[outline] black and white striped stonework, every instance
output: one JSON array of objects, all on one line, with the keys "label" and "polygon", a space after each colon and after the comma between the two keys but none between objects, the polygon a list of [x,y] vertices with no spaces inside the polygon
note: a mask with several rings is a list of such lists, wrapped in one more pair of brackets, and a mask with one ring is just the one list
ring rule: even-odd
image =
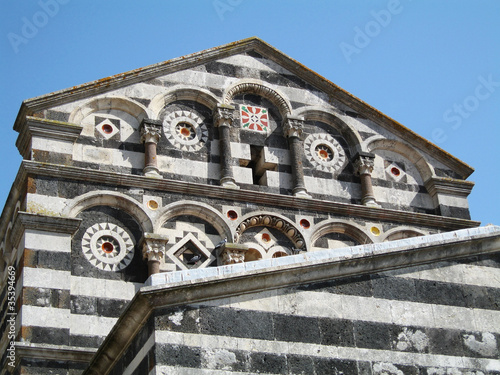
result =
[{"label": "black and white striped stonework", "polygon": [[146,374],[154,362],[156,374],[370,374],[374,375],[439,374],[500,374],[500,255],[496,253],[459,260],[447,261],[372,274],[311,283],[185,305],[155,309],[151,317],[113,370],[113,374]]}]

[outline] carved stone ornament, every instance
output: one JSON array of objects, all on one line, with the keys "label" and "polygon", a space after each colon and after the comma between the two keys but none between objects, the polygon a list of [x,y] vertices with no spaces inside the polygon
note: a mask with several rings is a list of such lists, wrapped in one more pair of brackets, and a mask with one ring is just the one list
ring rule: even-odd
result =
[{"label": "carved stone ornament", "polygon": [[226,247],[224,244],[221,249],[220,256],[223,264],[226,265],[238,263],[243,263],[245,259],[245,254],[248,249],[247,247],[243,248]]},{"label": "carved stone ornament", "polygon": [[178,110],[169,114],[165,119],[163,125],[165,136],[172,145],[177,148],[184,151],[198,151],[205,145],[208,139],[208,130],[202,118],[194,112],[182,110]]},{"label": "carved stone ornament", "polygon": [[318,134],[312,134],[307,137],[304,142],[304,153],[311,164],[317,169],[325,172],[340,173],[347,163],[346,155],[344,150],[337,140],[330,135],[325,133],[320,133]]},{"label": "carved stone ornament", "polygon": [[234,118],[234,107],[229,105],[218,105],[216,109],[214,111],[214,124],[216,127],[223,126],[231,126]]},{"label": "carved stone ornament", "polygon": [[151,142],[157,144],[161,136],[161,126],[159,125],[148,123],[143,122],[142,126],[141,127],[141,142],[145,142],[146,143]]},{"label": "carved stone ornament", "polygon": [[143,248],[142,250],[143,258],[149,261],[161,261],[166,253],[165,248],[168,241],[167,237],[151,235],[146,234],[143,241]]},{"label": "carved stone ornament", "polygon": [[303,130],[303,120],[292,118],[286,118],[283,124],[283,132],[286,137],[296,137],[300,138],[302,136]]},{"label": "carved stone ornament", "polygon": [[297,249],[303,250],[305,245],[305,241],[301,233],[294,227],[281,218],[270,215],[260,215],[245,219],[236,229],[235,242],[237,242],[242,233],[248,228],[258,226],[262,226],[274,228],[278,230],[284,234],[291,239]]},{"label": "carved stone ornament", "polygon": [[82,238],[82,251],[89,262],[97,268],[106,271],[120,271],[130,264],[134,256],[134,243],[131,237],[126,230],[112,223],[100,223],[94,225],[87,229]]},{"label": "carved stone ornament", "polygon": [[357,174],[370,174],[370,176],[373,171],[374,165],[374,157],[370,156],[359,156],[354,162],[354,166]]}]

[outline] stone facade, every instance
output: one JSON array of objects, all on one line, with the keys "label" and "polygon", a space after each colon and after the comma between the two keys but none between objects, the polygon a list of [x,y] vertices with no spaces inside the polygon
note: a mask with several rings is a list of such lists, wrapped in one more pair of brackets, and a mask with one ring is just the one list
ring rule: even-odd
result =
[{"label": "stone facade", "polygon": [[[497,231],[485,230],[491,247],[475,245],[463,253],[446,247],[445,257],[435,255],[422,262],[418,256],[376,268],[375,248],[385,255],[393,240],[414,240],[406,246],[417,246],[417,240],[480,225],[470,219],[467,198],[474,184],[466,180],[473,169],[255,37],[23,102],[14,129],[19,132],[17,146],[24,159],[2,214],[0,226],[2,285],[2,367],[7,373],[42,374],[80,374],[100,348],[92,363],[97,366],[103,355],[117,360],[103,370],[87,369],[88,373],[200,373],[255,372],[278,373],[356,373],[447,373],[442,369],[500,371],[493,358],[498,357],[498,290],[487,278],[498,278]],[[225,289],[237,285],[229,274],[274,266],[277,261],[288,280],[227,295],[214,293],[196,301],[187,298],[199,287],[211,285],[207,279],[229,268]],[[303,258],[326,253],[327,263],[359,246],[373,246],[362,272],[329,272],[327,277],[309,279],[284,271]],[[155,279],[172,286],[189,276],[193,279],[180,287],[186,298],[173,305],[153,298],[144,306],[140,304]],[[147,311],[132,332],[120,324],[140,310]],[[15,366],[9,366],[8,350],[11,340],[16,342]],[[9,339],[9,313],[15,314],[14,340]],[[125,336],[120,353],[106,351]],[[14,274],[15,296],[9,293],[9,274]],[[400,309],[406,319],[395,320],[394,309]],[[448,335],[453,345],[442,342]],[[355,306],[367,304],[363,312]]]}]

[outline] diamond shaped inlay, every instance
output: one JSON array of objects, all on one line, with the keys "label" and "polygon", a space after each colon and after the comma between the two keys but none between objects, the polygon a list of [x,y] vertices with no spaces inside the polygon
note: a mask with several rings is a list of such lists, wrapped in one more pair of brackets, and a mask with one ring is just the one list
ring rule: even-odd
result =
[{"label": "diamond shaped inlay", "polygon": [[405,179],[406,174],[402,167],[393,162],[392,161],[385,169],[386,175],[393,180],[397,182],[404,182],[404,177]]},{"label": "diamond shaped inlay", "polygon": [[183,269],[204,268],[214,261],[215,257],[210,252],[192,233],[189,233],[167,251],[166,256],[176,264],[178,268]]},{"label": "diamond shaped inlay", "polygon": [[277,240],[268,229],[265,228],[255,235],[254,237],[256,240],[266,251],[277,243]]},{"label": "diamond shaped inlay", "polygon": [[118,133],[119,131],[118,127],[114,124],[109,119],[105,119],[97,124],[96,126],[96,130],[106,139],[108,139],[112,137]]}]

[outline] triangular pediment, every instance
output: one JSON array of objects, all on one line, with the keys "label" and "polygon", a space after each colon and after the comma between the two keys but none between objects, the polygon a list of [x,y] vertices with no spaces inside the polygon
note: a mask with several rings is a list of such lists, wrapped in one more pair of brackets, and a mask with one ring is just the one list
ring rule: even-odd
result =
[{"label": "triangular pediment", "polygon": [[[140,95],[134,95],[142,89],[138,86],[146,82],[161,87],[167,83],[186,87],[198,79],[208,80],[212,77],[202,76],[207,66],[217,64],[220,76],[224,76],[235,82],[243,79],[250,84],[256,81],[264,81],[268,87],[275,87],[278,91],[284,87],[291,92],[295,88],[302,91],[296,96],[305,95],[310,109],[317,112],[316,117],[320,118],[324,112],[336,117],[370,122],[415,148],[438,161],[452,170],[456,176],[465,179],[473,172],[472,168],[412,131],[303,65],[256,37],[239,41],[130,71],[101,79],[24,101],[13,129],[20,131],[24,118],[45,110],[68,103],[83,101],[102,95],[115,95],[125,88],[129,88],[127,96],[140,102]],[[234,66],[244,66],[261,72],[260,76],[246,75],[244,70],[235,75]],[[226,87],[220,87],[218,93],[207,93],[207,96],[218,96],[222,103],[229,91],[226,80]],[[284,108],[293,104],[289,103],[280,103]],[[228,71],[223,71],[226,64]],[[213,88],[217,86],[215,81]]]}]

